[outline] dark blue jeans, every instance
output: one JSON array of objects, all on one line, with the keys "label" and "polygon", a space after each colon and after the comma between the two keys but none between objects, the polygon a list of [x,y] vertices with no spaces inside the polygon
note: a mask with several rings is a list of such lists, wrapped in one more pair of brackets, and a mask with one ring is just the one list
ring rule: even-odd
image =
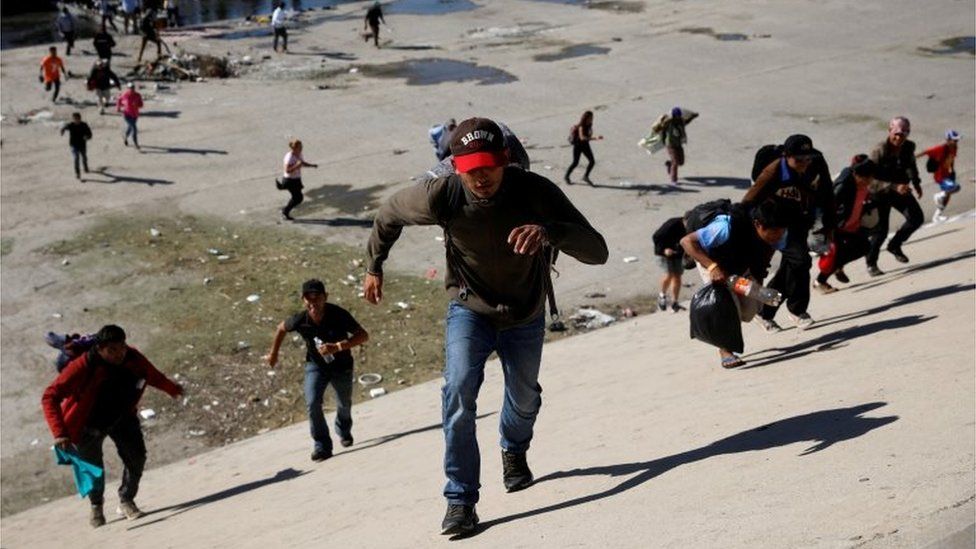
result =
[{"label": "dark blue jeans", "polygon": [[447,482],[443,492],[449,504],[474,504],[479,500],[480,476],[480,453],[476,436],[476,401],[484,376],[485,362],[493,351],[499,355],[504,376],[504,397],[500,418],[501,447],[507,451],[520,453],[528,450],[533,434],[533,427],[542,402],[541,395],[542,389],[538,382],[545,326],[543,313],[525,325],[501,330],[495,328],[488,319],[453,301],[449,305],[446,322],[444,385],[442,389],[443,426],[446,443],[444,465]]},{"label": "dark blue jeans", "polygon": [[129,138],[130,134],[136,147],[139,147],[138,141],[137,118],[132,117],[125,115],[123,115],[126,127],[124,137],[127,143]]},{"label": "dark blue jeans", "polygon": [[333,445],[325,419],[323,411],[324,392],[327,385],[331,384],[335,393],[337,404],[335,428],[341,439],[351,438],[352,419],[351,415],[352,397],[353,373],[352,369],[338,371],[322,368],[312,361],[305,364],[304,391],[310,425],[310,431],[315,451],[332,451]]},{"label": "dark blue jeans", "polygon": [[77,177],[80,177],[80,169],[83,164],[85,173],[89,172],[87,157],[86,146],[82,145],[77,147],[72,145],[71,150],[74,163],[74,170]]}]

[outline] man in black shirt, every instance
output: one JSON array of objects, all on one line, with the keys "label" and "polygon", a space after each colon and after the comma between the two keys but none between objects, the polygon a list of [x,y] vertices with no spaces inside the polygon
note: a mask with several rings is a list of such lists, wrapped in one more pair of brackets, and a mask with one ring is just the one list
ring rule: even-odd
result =
[{"label": "man in black shirt", "polygon": [[69,143],[74,160],[74,169],[77,179],[81,180],[79,161],[83,163],[85,173],[89,172],[86,149],[88,140],[92,139],[92,133],[90,128],[86,123],[82,121],[80,113],[76,112],[72,114],[72,121],[63,126],[60,132],[62,136],[66,131],[69,133]]},{"label": "man in black shirt", "polygon": [[364,34],[365,38],[368,42],[369,37],[372,36],[375,47],[379,48],[379,31],[380,23],[386,24],[383,15],[380,2],[376,1],[368,10],[364,19],[364,31],[366,30],[367,24],[372,34]]},{"label": "man in black shirt", "polygon": [[112,36],[108,33],[104,23],[103,23],[99,32],[94,35],[93,44],[99,58],[105,60],[106,64],[110,64],[112,55],[112,49],[116,44]]},{"label": "man in black shirt", "polygon": [[104,114],[105,106],[111,102],[111,89],[114,85],[115,89],[121,90],[121,83],[118,77],[110,68],[107,60],[103,59],[99,59],[94,65],[89,75],[87,83],[88,88],[96,93],[100,115]]},{"label": "man in black shirt", "polygon": [[350,349],[367,341],[369,335],[345,309],[327,302],[328,295],[322,282],[312,278],[302,284],[302,301],[306,310],[290,317],[279,324],[269,353],[266,359],[271,368],[276,367],[279,350],[286,333],[295,331],[304,339],[306,347],[304,390],[314,448],[311,457],[312,461],[322,461],[333,456],[333,445],[322,410],[324,391],[327,385],[331,383],[336,394],[337,404],[335,427],[341,439],[342,447],[353,445],[351,412],[353,377],[353,359]]}]

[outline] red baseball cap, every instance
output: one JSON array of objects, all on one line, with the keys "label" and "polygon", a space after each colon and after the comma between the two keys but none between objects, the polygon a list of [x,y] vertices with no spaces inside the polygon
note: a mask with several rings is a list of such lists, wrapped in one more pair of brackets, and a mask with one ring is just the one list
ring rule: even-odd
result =
[{"label": "red baseball cap", "polygon": [[475,169],[486,167],[496,167],[508,165],[508,161],[504,136],[499,126],[490,119],[474,117],[461,121],[453,132],[450,147],[456,171],[460,173],[466,173]]}]

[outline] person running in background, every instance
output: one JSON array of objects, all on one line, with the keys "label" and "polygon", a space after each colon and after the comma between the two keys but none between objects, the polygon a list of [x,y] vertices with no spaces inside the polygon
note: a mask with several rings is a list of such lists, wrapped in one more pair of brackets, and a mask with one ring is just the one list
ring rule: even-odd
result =
[{"label": "person running in background", "polygon": [[71,55],[71,51],[74,45],[76,34],[76,24],[74,19],[67,7],[63,7],[61,12],[55,21],[55,25],[59,33],[66,42],[66,55]]},{"label": "person running in background", "polygon": [[67,80],[68,74],[60,57],[58,57],[56,47],[52,46],[49,49],[49,54],[41,60],[39,80],[44,84],[45,91],[51,91],[53,87],[52,102],[56,102],[59,94],[61,82],[59,77],[63,74]]},{"label": "person running in background", "polygon": [[[717,215],[704,227],[684,236],[680,242],[686,254],[697,262],[703,283],[724,285],[728,276],[735,275],[759,281],[765,278],[774,249],[782,249],[785,245],[784,239],[792,206],[772,200],[767,200],[751,208],[741,204],[733,205],[728,214]],[[738,308],[740,322],[750,322],[759,311],[762,304],[758,301],[740,296],[733,292],[729,292]],[[727,349],[719,348],[722,368],[732,368],[744,365],[744,361]]]},{"label": "person running in background", "polygon": [[154,8],[150,8],[141,20],[140,29],[142,33],[142,41],[136,63],[140,63],[147,43],[152,42],[157,46],[157,59],[161,57],[162,48],[166,49],[168,55],[172,52],[161,38],[156,27],[157,12]]},{"label": "person running in background", "polygon": [[678,168],[684,164],[685,158],[683,146],[687,142],[686,125],[697,117],[698,113],[677,106],[672,108],[669,114],[661,117],[652,128],[652,133],[659,133],[670,157],[665,163],[672,185],[678,182]]},{"label": "person running in background", "polygon": [[865,258],[870,276],[879,276],[884,274],[877,266],[881,248],[888,235],[891,209],[896,209],[904,216],[905,222],[892,237],[888,243],[887,249],[900,263],[907,263],[910,259],[902,252],[902,244],[924,223],[924,215],[916,198],[912,195],[909,183],[913,186],[918,197],[922,196],[921,182],[915,158],[916,143],[908,139],[911,129],[910,120],[900,116],[892,119],[889,124],[888,137],[871,152],[870,157],[877,167],[875,177],[877,181],[873,193],[878,206],[879,224],[871,230],[869,252]]},{"label": "person running in background", "polygon": [[926,166],[928,172],[933,173],[934,182],[939,185],[940,191],[933,196],[937,208],[933,216],[932,222],[945,221],[944,211],[948,205],[952,195],[960,190],[960,186],[957,182],[954,167],[954,162],[957,152],[957,145],[961,135],[957,131],[950,129],[946,133],[944,142],[929,148],[920,153],[916,154],[916,158],[927,155],[928,159]]},{"label": "person running in background", "polygon": [[125,91],[119,95],[116,104],[116,111],[122,113],[125,125],[124,140],[124,145],[128,147],[130,135],[137,150],[141,150],[138,141],[138,136],[137,121],[139,116],[140,110],[143,106],[142,96],[136,90],[133,82],[128,82]]},{"label": "person running in background", "polygon": [[581,155],[586,157],[588,162],[583,178],[583,181],[592,186],[594,185],[589,176],[595,164],[595,160],[591,149],[590,142],[594,140],[603,140],[603,135],[593,136],[593,112],[588,110],[582,114],[579,122],[571,128],[570,141],[573,148],[572,153],[573,159],[564,176],[564,180],[567,185],[572,185],[571,174],[578,165]]},{"label": "person running in background", "polygon": [[119,32],[117,27],[114,22],[115,7],[111,4],[110,0],[98,0],[98,9],[101,20],[101,26],[104,30],[106,24],[111,25],[112,29],[117,33]]},{"label": "person running in background", "polygon": [[289,142],[289,151],[285,155],[283,161],[283,178],[278,184],[278,188],[282,190],[288,190],[291,196],[287,204],[281,211],[283,220],[292,221],[291,212],[304,198],[302,190],[301,167],[317,168],[319,165],[306,162],[302,156],[303,146],[302,142],[296,138]]},{"label": "person running in background", "polygon": [[110,102],[111,90],[113,86],[121,91],[121,84],[119,79],[109,67],[108,62],[104,59],[99,59],[94,65],[88,77],[88,88],[96,93],[97,100],[99,107],[99,114],[104,114],[105,108]]},{"label": "person running in background", "polygon": [[681,278],[684,271],[684,250],[680,244],[681,239],[687,234],[683,217],[674,217],[664,222],[655,232],[652,237],[655,255],[660,256],[660,263],[665,272],[662,278],[658,299],[659,310],[663,311],[668,308],[668,298],[667,293],[670,289],[671,297],[671,312],[678,312],[681,308],[678,303],[681,286]]},{"label": "person running in background", "polygon": [[818,263],[820,271],[812,286],[824,294],[834,293],[837,289],[829,284],[828,279],[833,274],[841,283],[848,283],[849,279],[843,269],[845,265],[865,255],[869,246],[866,231],[862,229],[861,222],[864,213],[871,208],[869,193],[876,167],[866,154],[859,154],[854,157],[850,166],[843,169],[834,183],[834,188],[837,223],[833,241],[827,254],[822,255]]},{"label": "person running in background", "polygon": [[180,26],[179,0],[164,0],[164,6],[167,17],[167,25],[174,28]]},{"label": "person running in background", "polygon": [[432,127],[428,132],[430,141],[432,143],[437,160],[441,161],[450,156],[450,147],[451,135],[457,125],[454,118],[450,118],[447,122]]},{"label": "person running in background", "polygon": [[278,325],[269,354],[265,358],[272,370],[277,364],[279,350],[287,332],[296,332],[304,339],[306,346],[304,392],[314,448],[311,457],[312,461],[323,461],[333,456],[333,444],[323,413],[323,399],[325,388],[331,384],[337,400],[335,427],[343,447],[350,447],[354,441],[351,431],[353,421],[351,415],[354,361],[350,349],[368,341],[368,334],[346,309],[327,302],[328,296],[323,282],[314,278],[303,282],[301,296],[305,310],[293,315]]},{"label": "person running in background", "polygon": [[43,338],[47,344],[53,348],[58,350],[59,353],[54,362],[56,370],[59,374],[66,367],[69,362],[88,351],[95,344],[95,334],[91,334],[81,335],[77,333],[69,334],[62,334],[48,331]]},{"label": "person running in background", "polygon": [[366,42],[372,36],[376,48],[380,48],[379,39],[379,35],[380,23],[386,24],[382,11],[381,3],[377,0],[368,10],[364,18],[364,31],[369,28],[371,34],[364,34]]},{"label": "person running in background", "polygon": [[112,56],[112,49],[116,44],[112,36],[108,33],[104,23],[103,23],[98,33],[96,33],[93,39],[93,45],[99,58],[105,60],[107,65],[110,65]]},{"label": "person running in background", "polygon": [[[116,447],[123,466],[119,496],[118,512],[130,521],[144,516],[135,501],[146,460],[146,446],[136,409],[147,385],[162,390],[175,400],[183,394],[183,387],[169,379],[136,349],[126,344],[126,334],[120,326],[106,325],[98,331],[92,348],[69,363],[43,393],[42,407],[56,447],[61,451],[74,452],[83,460],[103,469],[103,444],[106,437],[111,438]],[[91,504],[90,523],[93,528],[106,524],[103,509],[105,483],[97,483],[88,496]]]},{"label": "person running in background", "polygon": [[121,4],[123,17],[123,28],[124,32],[129,33],[129,26],[131,21],[131,33],[135,35],[138,31],[139,22],[140,0],[121,0]]},{"label": "person running in background", "polygon": [[88,140],[92,139],[92,133],[88,124],[82,121],[81,113],[75,112],[72,116],[71,122],[67,123],[61,128],[60,133],[62,136],[67,131],[69,135],[69,144],[73,158],[76,179],[81,179],[80,163],[83,165],[85,174],[89,172],[86,148]]},{"label": "person running in background", "polygon": [[286,54],[288,38],[287,33],[286,15],[283,2],[278,2],[271,16],[271,25],[274,33],[273,44],[273,51],[278,52],[278,42],[280,37],[282,41],[282,47],[281,51]]}]

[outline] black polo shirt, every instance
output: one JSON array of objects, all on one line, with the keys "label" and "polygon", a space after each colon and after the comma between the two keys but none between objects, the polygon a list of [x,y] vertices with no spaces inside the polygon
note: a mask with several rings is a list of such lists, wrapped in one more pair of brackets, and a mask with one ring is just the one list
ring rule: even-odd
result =
[{"label": "black polo shirt", "polygon": [[318,351],[314,340],[317,336],[323,343],[334,343],[347,339],[362,328],[347,310],[339,306],[327,302],[321,323],[315,324],[309,316],[307,311],[303,311],[292,316],[285,320],[285,330],[289,332],[296,331],[304,340],[307,348],[306,361],[313,362],[324,368],[337,369],[351,369],[353,365],[353,358],[349,349],[333,354],[334,360],[329,364]]}]

